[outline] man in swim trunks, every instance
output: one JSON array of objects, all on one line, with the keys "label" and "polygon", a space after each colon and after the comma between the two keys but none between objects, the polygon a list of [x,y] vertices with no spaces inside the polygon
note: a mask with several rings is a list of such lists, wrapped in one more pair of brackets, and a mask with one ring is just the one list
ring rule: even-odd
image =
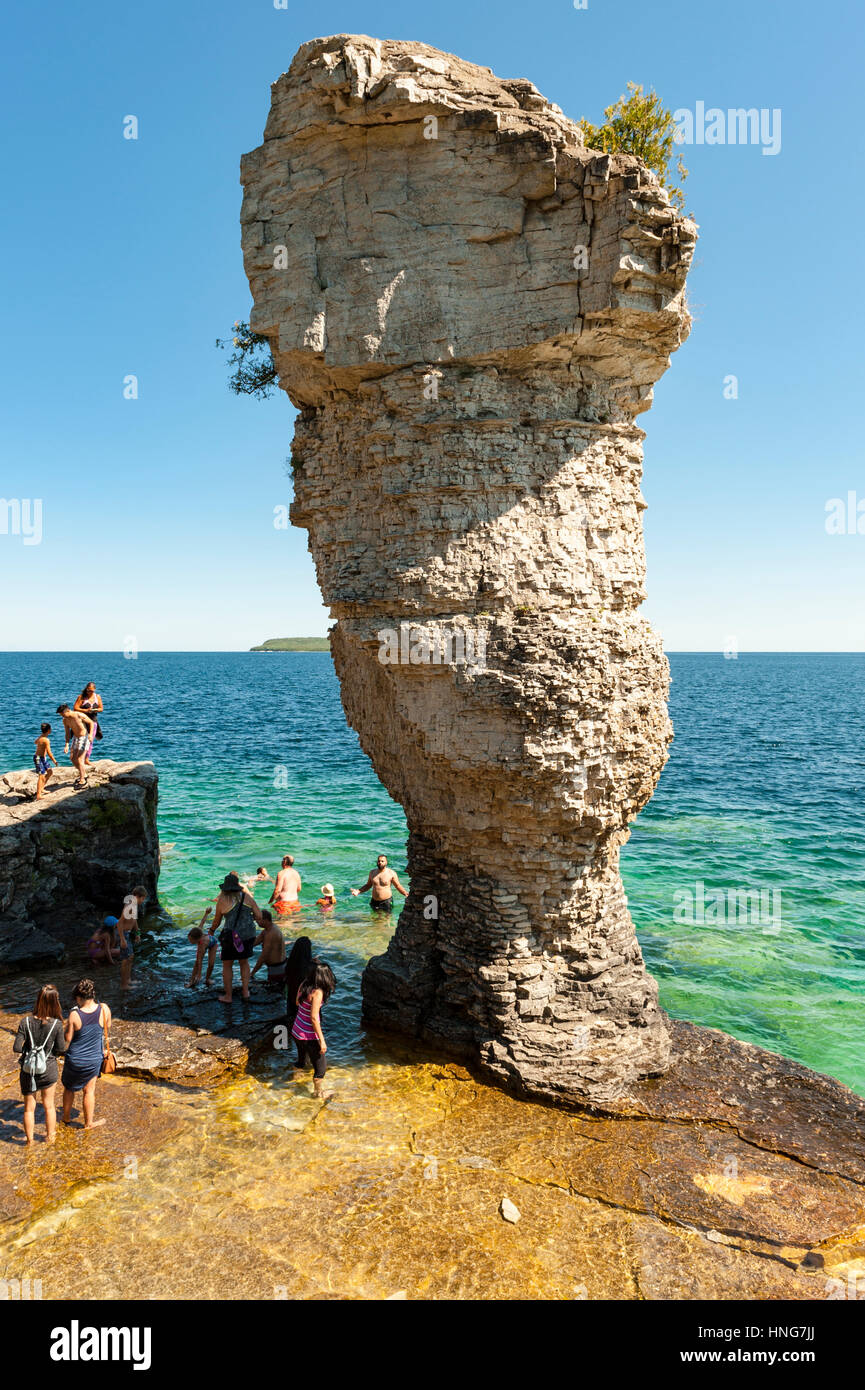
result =
[{"label": "man in swim trunks", "polygon": [[293,868],[294,860],[292,855],[285,855],[282,860],[282,866],[278,874],[273,892],[270,901],[276,912],[277,916],[286,916],[299,910],[301,906],[299,902],[298,896],[302,886],[299,873]]},{"label": "man in swim trunks", "polygon": [[51,764],[58,765],[51,749],[50,742],[51,727],[50,723],[42,723],[40,737],[35,741],[34,764],[37,774],[37,787],[34,799],[41,799],[48,780],[52,774]]},{"label": "man in swim trunks", "polygon": [[282,989],[285,983],[286,963],[285,939],[281,928],[274,923],[271,913],[265,909],[261,911],[263,930],[257,938],[255,944],[261,946],[261,954],[251,973],[253,977],[264,964],[267,968],[268,976],[267,985],[268,989]]},{"label": "man in swim trunks", "polygon": [[371,871],[365,884],[359,889],[351,888],[352,897],[372,889],[371,906],[373,911],[390,913],[393,907],[392,886],[396,888],[404,897],[408,897],[408,891],[401,884],[396,873],[388,867],[386,855],[378,855],[376,870]]},{"label": "man in swim trunks", "polygon": [[86,786],[85,765],[84,759],[90,743],[94,737],[95,721],[82,711],[74,711],[65,703],[58,706],[57,711],[63,719],[66,741],[64,752],[68,753],[78,774],[78,779],[74,785],[78,787]]}]

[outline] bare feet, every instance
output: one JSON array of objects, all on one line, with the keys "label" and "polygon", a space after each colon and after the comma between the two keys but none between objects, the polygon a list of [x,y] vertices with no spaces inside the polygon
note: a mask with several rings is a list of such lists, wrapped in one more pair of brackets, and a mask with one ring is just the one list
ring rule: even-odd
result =
[{"label": "bare feet", "polygon": [[53,1135],[45,1140],[46,1144],[49,1145],[53,1145],[56,1140],[56,1135]]},{"label": "bare feet", "polygon": [[107,1122],[103,1117],[102,1119],[94,1120],[91,1124],[83,1126],[85,1130],[89,1130],[103,1125]]},{"label": "bare feet", "polygon": [[314,1098],[324,1101],[329,1100],[333,1095],[335,1093],[331,1090],[324,1091],[318,1090],[314,1090]]},{"label": "bare feet", "polygon": [[223,994],[218,997],[218,1002],[231,1003],[232,1001],[232,996]]}]

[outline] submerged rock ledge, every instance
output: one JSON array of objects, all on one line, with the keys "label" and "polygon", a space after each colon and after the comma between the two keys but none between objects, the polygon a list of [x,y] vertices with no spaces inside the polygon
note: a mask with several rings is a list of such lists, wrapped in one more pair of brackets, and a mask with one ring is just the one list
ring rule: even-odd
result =
[{"label": "submerged rock ledge", "polygon": [[[709,1029],[671,1021],[671,1066],[663,1079],[637,1084],[614,1103],[578,1110],[523,1102],[483,1084],[458,1064],[419,1062],[405,1051],[340,1083],[341,1103],[298,1114],[276,1165],[275,1138],[240,1131],[226,1149],[225,1114],[239,1109],[234,1076],[247,1048],[190,1028],[132,1020],[115,1025],[121,1074],[100,1088],[99,1110],[109,1124],[90,1136],[61,1131],[55,1150],[0,1145],[0,1274],[7,1278],[33,1274],[32,1240],[51,1230],[52,1296],[111,1297],[117,1203],[126,1219],[154,1222],[154,1249],[136,1237],[132,1282],[124,1275],[125,1297],[217,1296],[227,1277],[238,1296],[256,1296],[278,1284],[293,1297],[438,1298],[813,1300],[845,1297],[865,1274],[865,1102],[831,1079]],[[0,1078],[0,1116],[7,1126],[19,1126],[21,1101],[5,1045]],[[215,1131],[192,1088],[218,1076],[233,1083],[213,1099],[227,1109]],[[195,1234],[181,1261],[166,1267],[164,1201],[171,1219]],[[128,1209],[135,1196],[122,1181],[132,1152],[143,1191],[159,1193],[155,1208]],[[289,1219],[300,1201],[309,1215],[316,1259]],[[238,1163],[246,1174],[229,1207],[225,1183]],[[509,1227],[499,1215],[504,1198],[519,1210],[520,1221]],[[17,1017],[0,1016],[0,1034],[10,1042]],[[84,1209],[84,1224],[67,1221],[71,1203]],[[169,1155],[177,1155],[177,1179],[165,1176]],[[155,1189],[147,1185],[150,1160],[156,1164]],[[87,1249],[99,1250],[101,1258],[81,1261]],[[263,1149],[257,1168],[251,1146]]]}]

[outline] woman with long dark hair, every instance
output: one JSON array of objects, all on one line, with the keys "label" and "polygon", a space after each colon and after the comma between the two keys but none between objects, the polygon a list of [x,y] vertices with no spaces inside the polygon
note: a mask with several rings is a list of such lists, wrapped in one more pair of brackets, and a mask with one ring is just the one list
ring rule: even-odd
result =
[{"label": "woman with long dark hair", "polygon": [[46,1144],[54,1144],[56,1136],[56,1118],[55,1095],[58,1078],[57,1057],[63,1054],[65,1047],[64,1024],[59,994],[55,986],[48,984],[40,989],[32,1014],[26,1015],[20,1020],[12,1050],[21,1055],[20,1070],[20,1082],[24,1103],[23,1126],[27,1145],[31,1145],[34,1140],[36,1101],[38,1092],[43,1106],[46,1130]]},{"label": "woman with long dark hair", "polygon": [[310,938],[302,936],[295,941],[287,960],[285,973],[286,991],[286,1015],[289,1026],[293,1024],[297,1011],[297,994],[311,967],[313,959],[312,944]]},{"label": "woman with long dark hair", "polygon": [[297,1066],[294,1079],[301,1079],[305,1066],[313,1065],[314,1093],[316,1098],[327,1099],[323,1090],[323,1083],[327,1068],[326,1059],[327,1046],[321,1026],[321,1010],[337,986],[333,973],[328,965],[314,957],[308,975],[301,985],[296,996],[297,1012],[292,1028],[292,1035],[297,1045]]},{"label": "woman with long dark hair", "polygon": [[96,691],[94,682],[90,681],[86,684],[81,693],[76,699],[73,707],[75,711],[81,711],[88,715],[94,722],[90,732],[83,760],[84,765],[89,765],[94,741],[103,738],[98,716],[103,712],[103,703],[102,698]]}]

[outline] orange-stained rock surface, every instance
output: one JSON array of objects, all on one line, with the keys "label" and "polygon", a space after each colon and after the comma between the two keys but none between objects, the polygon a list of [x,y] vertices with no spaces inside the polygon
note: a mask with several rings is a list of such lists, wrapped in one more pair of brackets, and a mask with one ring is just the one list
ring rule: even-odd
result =
[{"label": "orange-stained rock surface", "polygon": [[[672,1022],[673,1065],[664,1080],[646,1084],[618,1102],[619,1114],[574,1112],[520,1100],[480,1083],[459,1065],[418,1062],[413,1052],[370,1043],[366,1065],[329,1071],[334,1096],[323,1105],[312,1098],[308,1082],[292,1083],[283,1054],[264,1054],[248,1072],[206,1092],[121,1080],[100,1083],[98,1111],[110,1121],[103,1131],[63,1133],[52,1154],[40,1143],[30,1155],[17,1145],[19,1106],[4,1074],[0,1155],[0,1278],[43,1278],[43,1297],[203,1298],[324,1299],[828,1299],[865,1279],[865,1170],[862,1135],[863,1101],[838,1083],[712,1031]],[[503,1197],[520,1213],[513,1225],[500,1215]]]}]

